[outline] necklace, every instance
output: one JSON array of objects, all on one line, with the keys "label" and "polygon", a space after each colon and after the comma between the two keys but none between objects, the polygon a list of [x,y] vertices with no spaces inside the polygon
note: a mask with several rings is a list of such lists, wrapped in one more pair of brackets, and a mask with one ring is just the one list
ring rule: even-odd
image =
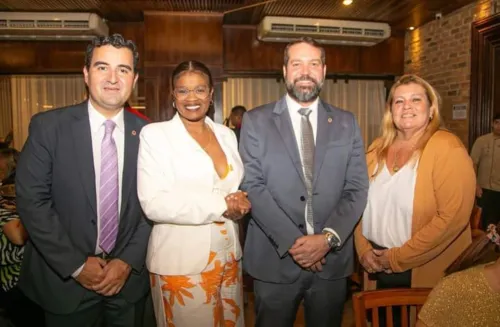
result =
[{"label": "necklace", "polygon": [[[405,147],[400,147],[396,153],[395,152],[394,159],[392,167],[392,171],[395,173],[398,172],[401,168],[398,164],[399,155],[402,150]],[[414,143],[410,148],[410,152],[413,153],[415,145]],[[404,164],[403,165],[404,167]]]},{"label": "necklace", "polygon": [[399,171],[400,169],[399,165],[397,163],[399,156],[399,154],[402,148],[400,148],[395,154],[395,155],[392,167],[392,171],[395,173]]}]

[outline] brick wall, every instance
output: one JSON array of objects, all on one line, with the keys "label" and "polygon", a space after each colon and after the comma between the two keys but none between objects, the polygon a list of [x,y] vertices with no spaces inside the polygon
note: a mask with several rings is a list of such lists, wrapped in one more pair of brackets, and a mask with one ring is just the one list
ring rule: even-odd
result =
[{"label": "brick wall", "polygon": [[[446,127],[458,135],[467,146],[468,120],[452,120],[452,105],[466,103],[469,109],[470,91],[470,71],[471,59],[470,55],[471,39],[471,22],[490,16],[491,0],[478,0],[473,3],[444,16],[439,20],[432,21],[412,31],[408,31],[405,38],[405,73],[414,73],[424,78],[435,87],[442,97],[441,113]],[[496,0],[496,8],[500,8],[500,0]]]}]

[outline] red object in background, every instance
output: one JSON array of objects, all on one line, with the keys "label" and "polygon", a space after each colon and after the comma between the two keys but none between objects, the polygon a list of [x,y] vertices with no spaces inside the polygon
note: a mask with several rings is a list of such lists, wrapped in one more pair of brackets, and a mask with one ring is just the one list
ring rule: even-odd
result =
[{"label": "red object in background", "polygon": [[128,106],[126,106],[125,109],[126,110],[131,113],[144,120],[148,122],[153,122],[148,117],[139,111]]}]

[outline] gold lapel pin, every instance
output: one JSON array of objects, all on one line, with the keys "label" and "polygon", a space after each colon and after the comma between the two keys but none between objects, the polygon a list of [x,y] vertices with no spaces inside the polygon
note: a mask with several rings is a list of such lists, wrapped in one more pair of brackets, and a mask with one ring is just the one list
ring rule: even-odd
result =
[{"label": "gold lapel pin", "polygon": [[329,116],[328,121],[329,124],[332,123],[333,119],[330,117]]},{"label": "gold lapel pin", "polygon": [[137,132],[134,130],[132,130],[131,134],[134,136],[136,136]]}]

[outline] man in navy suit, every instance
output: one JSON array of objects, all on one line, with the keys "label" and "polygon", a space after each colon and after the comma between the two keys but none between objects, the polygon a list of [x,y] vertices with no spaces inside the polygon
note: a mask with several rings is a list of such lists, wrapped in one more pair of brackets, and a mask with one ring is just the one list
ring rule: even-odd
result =
[{"label": "man in navy suit", "polygon": [[147,123],[122,108],[137,83],[138,54],[134,42],[124,40],[121,35],[98,38],[88,46],[83,74],[89,91],[89,99],[80,104],[36,114],[31,120],[29,134],[19,161],[16,180],[18,209],[22,222],[29,234],[19,284],[24,293],[44,308],[47,327],[90,327],[103,318],[108,326],[134,327],[140,325],[144,300],[149,288],[148,273],[144,266],[147,245],[151,228],[144,217],[137,197],[136,174],[140,130]]}]

